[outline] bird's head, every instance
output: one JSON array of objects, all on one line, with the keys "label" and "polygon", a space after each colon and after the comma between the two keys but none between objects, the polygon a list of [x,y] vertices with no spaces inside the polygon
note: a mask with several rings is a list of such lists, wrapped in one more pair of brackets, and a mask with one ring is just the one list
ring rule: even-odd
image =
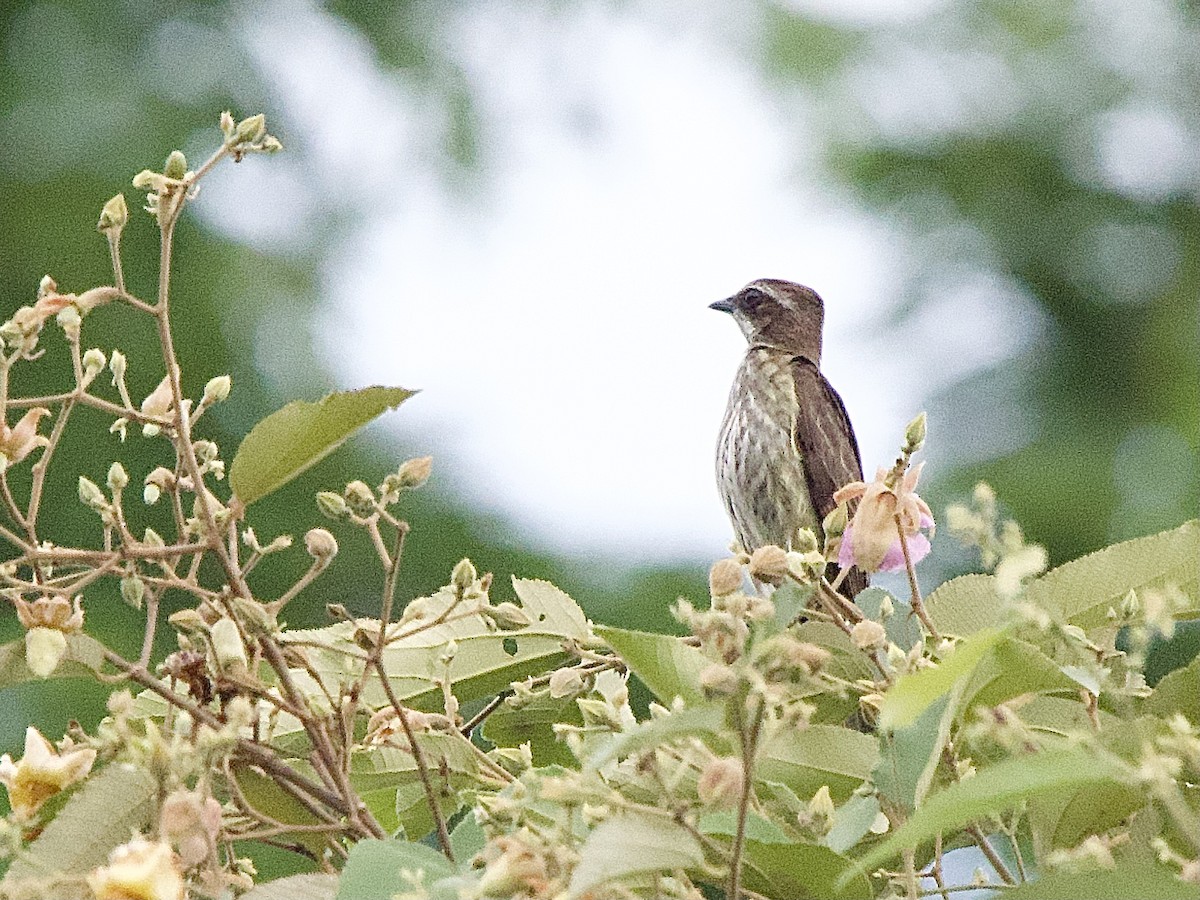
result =
[{"label": "bird's head", "polygon": [[810,358],[819,363],[823,317],[823,302],[816,292],[805,286],[777,279],[759,279],[753,281],[733,296],[711,304],[710,308],[731,314],[751,344],[771,346]]}]

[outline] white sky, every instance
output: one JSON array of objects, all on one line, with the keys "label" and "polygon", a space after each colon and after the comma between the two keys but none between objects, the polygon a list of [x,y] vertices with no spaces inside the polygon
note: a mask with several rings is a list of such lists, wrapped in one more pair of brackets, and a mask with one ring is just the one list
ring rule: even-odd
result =
[{"label": "white sky", "polygon": [[[445,14],[438,31],[464,65],[483,119],[484,175],[464,185],[447,186],[429,160],[438,150],[436,111],[420,91],[376,64],[368,44],[310,3],[262,3],[244,18],[248,43],[290,130],[303,137],[302,161],[275,157],[259,185],[214,180],[210,191],[237,190],[250,218],[212,221],[261,242],[293,240],[327,205],[337,210],[341,242],[328,256],[315,341],[344,387],[386,382],[424,390],[389,420],[408,447],[436,454],[436,476],[560,551],[646,560],[718,556],[730,538],[712,474],[715,436],[744,341],[730,320],[705,308],[756,277],[783,277],[813,285],[827,300],[825,372],[842,394],[855,422],[868,470],[891,461],[904,423],[947,381],[1013,352],[1023,339],[1022,303],[995,303],[1004,287],[970,280],[950,286],[933,331],[923,365],[907,366],[909,333],[883,334],[879,325],[909,274],[903,239],[832,192],[804,148],[810,117],[803,98],[772,91],[745,57],[756,24],[584,4],[548,12],[517,3],[480,4]],[[275,223],[253,199],[256,190],[272,196],[285,221]],[[260,339],[264,369],[287,367]]]}]

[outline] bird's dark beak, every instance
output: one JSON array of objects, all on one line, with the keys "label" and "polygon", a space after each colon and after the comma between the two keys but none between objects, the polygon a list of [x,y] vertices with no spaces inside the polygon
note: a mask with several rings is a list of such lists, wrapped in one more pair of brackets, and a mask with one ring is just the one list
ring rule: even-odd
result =
[{"label": "bird's dark beak", "polygon": [[709,309],[732,314],[734,311],[734,304],[732,298],[727,298],[710,304]]}]

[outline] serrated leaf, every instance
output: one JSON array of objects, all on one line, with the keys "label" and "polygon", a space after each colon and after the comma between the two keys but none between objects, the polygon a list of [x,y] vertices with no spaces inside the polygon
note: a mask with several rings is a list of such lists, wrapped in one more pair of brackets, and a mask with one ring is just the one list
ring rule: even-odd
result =
[{"label": "serrated leaf", "polygon": [[[861,609],[865,616],[883,624],[889,641],[894,643],[906,652],[924,639],[919,621],[912,611],[909,602],[898,600],[887,591],[877,586],[871,586],[860,592],[854,598],[854,604]],[[885,599],[892,601],[894,613],[884,621],[881,616],[881,607]]]},{"label": "serrated leaf", "polygon": [[1109,626],[1107,612],[1109,608],[1118,608],[1128,592],[1175,585],[1191,600],[1190,608],[1181,612],[1180,617],[1195,616],[1200,610],[1200,520],[1192,520],[1175,529],[1115,544],[1058,567],[1032,582],[1026,587],[1025,600],[1050,611],[1068,622],[1086,629]]},{"label": "serrated leaf", "polygon": [[801,798],[811,797],[825,784],[835,802],[842,802],[860,785],[870,777],[879,760],[879,747],[877,738],[843,727],[831,725],[811,725],[805,728],[777,732],[761,749],[755,768],[755,779],[779,782],[788,786]]},{"label": "serrated leaf", "polygon": [[985,816],[1003,813],[1020,802],[1041,796],[1050,791],[1071,791],[1093,785],[1123,783],[1123,773],[1103,757],[1076,748],[1042,752],[1009,759],[983,769],[971,778],[950,785],[927,797],[923,805],[913,813],[909,820],[878,846],[866,853],[858,862],[860,870],[869,872],[904,849],[915,847],[941,833],[951,832]]},{"label": "serrated leaf", "polygon": [[429,890],[437,881],[454,876],[457,870],[444,856],[427,846],[404,841],[367,839],[358,841],[351,849],[340,879],[336,900],[390,900],[394,895],[411,892],[419,886]]},{"label": "serrated leaf", "polygon": [[995,586],[995,576],[976,573],[953,578],[943,583],[926,598],[926,606],[928,614],[941,633],[967,637],[981,629],[997,627],[1004,621],[1008,605],[1000,596]]},{"label": "serrated leaf", "polygon": [[952,694],[940,698],[928,707],[913,723],[901,728],[882,730],[880,736],[880,760],[873,773],[873,780],[880,795],[903,810],[910,811],[920,805],[930,786],[943,750],[948,740],[957,700]]},{"label": "serrated leaf", "polygon": [[27,878],[42,878],[51,873],[66,872],[78,874],[106,863],[110,852],[117,846],[129,840],[131,834],[145,830],[152,816],[157,782],[146,771],[123,764],[111,764],[88,778],[28,849],[14,860],[1,885]]},{"label": "serrated leaf", "polygon": [[[382,661],[393,691],[401,703],[431,709],[442,704],[441,680],[447,673],[441,660],[446,643],[453,640],[459,646],[448,673],[455,696],[462,702],[492,696],[508,688],[511,682],[551,670],[569,658],[564,641],[586,645],[593,642],[585,615],[568,595],[547,582],[513,579],[515,591],[531,621],[529,627],[499,632],[480,615],[451,618],[435,626],[414,631],[416,623],[393,623]],[[280,639],[303,646],[318,676],[332,693],[357,682],[365,654],[353,638],[359,628],[373,634],[379,630],[378,620],[360,619],[353,623],[343,622],[321,629],[287,632]],[[432,622],[456,600],[452,588],[445,588],[419,602],[426,604],[428,615],[421,621]],[[375,675],[367,680],[365,696],[369,704],[378,708],[388,701]]]},{"label": "serrated leaf", "polygon": [[898,728],[911,724],[933,703],[950,692],[959,680],[970,677],[981,661],[1004,635],[999,629],[983,629],[960,641],[953,651],[936,666],[904,674],[885,694],[879,716],[879,728]]},{"label": "serrated leaf", "polygon": [[339,879],[337,875],[318,873],[308,873],[290,876],[259,884],[247,893],[240,895],[239,900],[335,900],[339,887]]},{"label": "serrated leaf", "polygon": [[674,636],[602,626],[597,626],[596,632],[622,659],[634,674],[642,680],[663,705],[670,705],[677,696],[689,704],[698,704],[705,700],[699,681],[699,674],[710,663],[697,648],[684,644],[680,638]]},{"label": "serrated leaf", "polygon": [[229,483],[234,495],[246,506],[273,492],[328,455],[357,430],[387,410],[396,407],[416,392],[399,388],[373,386],[359,390],[331,393],[317,402],[293,401],[257,423],[242,441],[230,466]]},{"label": "serrated leaf", "polygon": [[44,677],[37,675],[30,670],[25,659],[25,641],[21,639],[0,646],[0,689],[30,681],[42,681],[52,678],[89,677],[100,671],[104,663],[104,645],[87,634],[78,633],[66,635],[66,649],[62,658],[53,672]]},{"label": "serrated leaf", "polygon": [[692,833],[670,819],[629,813],[616,815],[603,821],[593,829],[580,848],[580,861],[572,876],[568,892],[568,897],[579,898],[592,889],[610,881],[651,873],[698,868],[704,863],[704,855],[700,843]]},{"label": "serrated leaf", "polygon": [[1075,691],[1078,687],[1077,681],[1066,674],[1061,667],[1031,644],[1011,637],[1003,637],[980,663],[966,684],[958,714],[965,715],[978,706],[992,707],[1021,695],[1054,691]]}]

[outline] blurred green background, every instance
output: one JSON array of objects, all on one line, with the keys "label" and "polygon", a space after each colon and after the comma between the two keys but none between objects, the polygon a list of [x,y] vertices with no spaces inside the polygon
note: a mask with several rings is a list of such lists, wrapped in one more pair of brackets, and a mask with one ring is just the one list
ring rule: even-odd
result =
[{"label": "blurred green background", "polygon": [[[1017,355],[925,400],[942,443],[930,449],[940,475],[924,491],[937,510],[986,478],[1014,516],[1058,564],[1116,540],[1172,527],[1200,512],[1200,20],[1195,3],[1118,4],[1048,0],[897,4],[813,3],[697,4],[696,20],[736,51],[787,108],[803,108],[813,124],[795,155],[817,156],[827,179],[905,245],[913,272],[897,305],[876,323],[881,345],[922,319],[947,283],[984,269],[1018,291],[1038,312],[1037,337]],[[102,203],[120,189],[136,205],[129,178],[176,147],[212,146],[219,111],[261,112],[299,164],[317,151],[289,120],[280,85],[246,53],[239,30],[248,15],[286,16],[289,4],[61,1],[4,3],[0,16],[0,286],[5,315],[32,300],[39,278],[49,271],[67,291],[111,280],[104,244],[93,228]],[[250,424],[290,398],[314,398],[337,385],[305,343],[322,286],[323,246],[335,246],[354,211],[330,189],[320,232],[302,252],[225,238],[193,217],[179,228],[174,308],[187,389],[196,396],[212,373],[231,373],[236,391],[208,423],[227,461]],[[440,474],[404,508],[414,526],[399,591],[414,597],[443,583],[456,560],[469,554],[481,570],[549,578],[580,600],[596,619],[649,628],[671,628],[666,606],[680,593],[703,598],[706,560],[664,566],[552,553]],[[317,6],[369,45],[378,78],[419,88],[443,124],[435,169],[470,203],[471,185],[488,176],[479,152],[487,132],[456,46],[445,43],[437,23],[450,14],[469,18],[485,5],[344,2]],[[63,445],[47,499],[60,543],[94,540],[95,518],[75,500],[75,477],[82,472],[98,482],[118,454],[136,479],[163,461],[161,445],[134,438],[119,449],[100,415]],[[262,540],[320,524],[311,495],[359,476],[372,483],[422,444],[403,448],[375,427],[257,510],[253,523]],[[17,749],[26,722],[57,736],[92,686],[55,682],[0,692],[0,750]],[[143,397],[159,379],[151,332],[127,310],[107,310],[87,322],[86,344],[128,353],[132,395]],[[320,595],[364,614],[373,608],[377,582],[366,540],[347,535]],[[134,652],[140,621],[115,598],[115,585],[88,597],[88,614],[121,650]],[[135,292],[152,294],[156,235],[144,220],[125,232],[127,279]],[[264,322],[277,322],[294,365],[268,379],[255,365]],[[13,392],[52,392],[62,383],[55,336],[45,364],[19,368]],[[548,21],[591,7],[616,8],[631,19],[656,16],[655,4],[546,2]],[[305,556],[272,559],[261,574],[284,586],[304,568]],[[321,603],[288,610],[293,624],[319,624]],[[20,635],[12,609],[0,610],[0,639]],[[276,160],[249,159],[237,176],[254,180]],[[970,556],[950,553],[940,574],[971,565]],[[374,123],[363,122],[360,140],[369,141]],[[897,366],[908,349],[893,347]]]}]

